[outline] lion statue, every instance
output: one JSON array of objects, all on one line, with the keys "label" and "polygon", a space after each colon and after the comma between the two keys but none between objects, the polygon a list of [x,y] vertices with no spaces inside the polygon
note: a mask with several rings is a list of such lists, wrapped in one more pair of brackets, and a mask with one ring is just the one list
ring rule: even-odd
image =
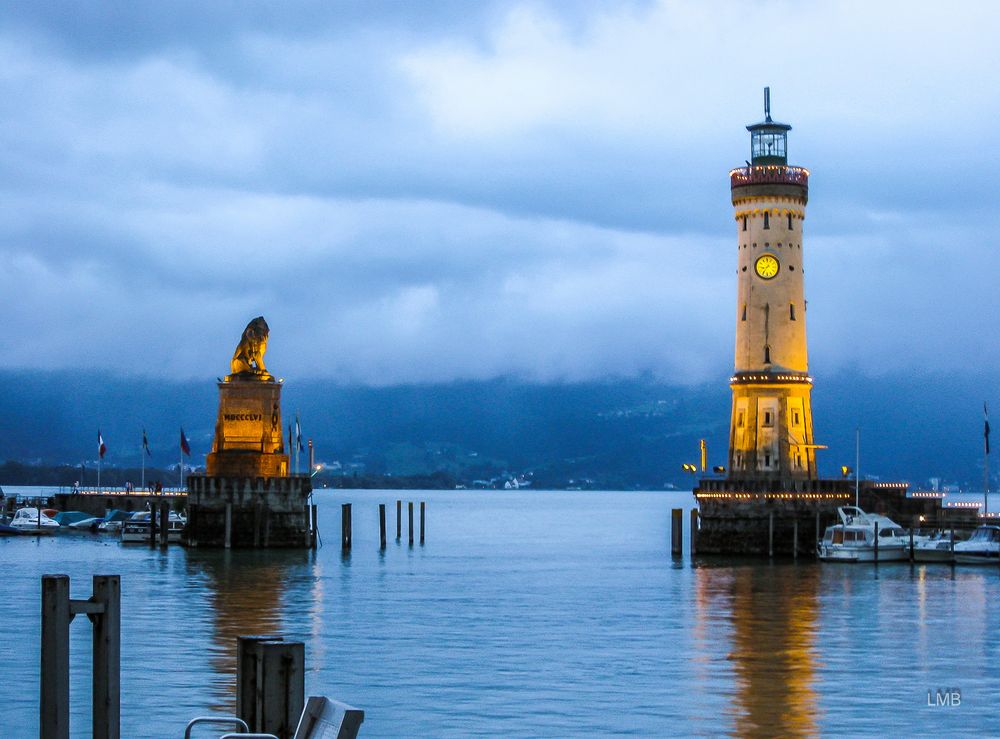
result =
[{"label": "lion statue", "polygon": [[263,316],[258,316],[249,322],[242,335],[241,341],[237,347],[231,361],[231,372],[235,375],[247,373],[258,375],[266,375],[267,371],[263,359],[266,350],[269,333],[269,328]]}]

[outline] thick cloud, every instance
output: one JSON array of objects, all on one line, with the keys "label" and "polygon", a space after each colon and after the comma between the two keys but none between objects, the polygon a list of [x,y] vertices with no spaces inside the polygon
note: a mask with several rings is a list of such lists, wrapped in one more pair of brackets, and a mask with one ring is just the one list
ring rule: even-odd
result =
[{"label": "thick cloud", "polygon": [[744,124],[760,118],[760,89],[772,85],[775,117],[792,123],[790,158],[813,171],[805,248],[811,351],[818,366],[858,365],[872,371],[961,368],[966,361],[1000,361],[990,321],[1000,306],[991,278],[1000,266],[990,238],[1000,99],[989,93],[1000,63],[992,35],[1000,13],[987,4],[936,9],[897,4],[698,3],[477,4],[445,3],[64,4],[58,14],[25,2],[0,9],[0,110],[5,124],[0,159],[0,286],[6,326],[0,337],[0,364],[9,367],[106,367],[124,372],[197,376],[221,374],[244,322],[262,312],[274,331],[269,363],[283,374],[324,376],[377,384],[515,375],[542,381],[650,373],[687,382],[722,375],[731,364],[735,257],[726,173],[748,155]]}]

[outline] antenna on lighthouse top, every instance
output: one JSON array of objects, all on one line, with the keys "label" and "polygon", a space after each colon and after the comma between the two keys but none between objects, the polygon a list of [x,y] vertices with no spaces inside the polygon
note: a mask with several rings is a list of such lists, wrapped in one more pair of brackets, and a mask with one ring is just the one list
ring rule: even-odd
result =
[{"label": "antenna on lighthouse top", "polygon": [[770,90],[768,85],[764,89],[764,103],[765,119],[767,123],[772,121],[770,113]]}]

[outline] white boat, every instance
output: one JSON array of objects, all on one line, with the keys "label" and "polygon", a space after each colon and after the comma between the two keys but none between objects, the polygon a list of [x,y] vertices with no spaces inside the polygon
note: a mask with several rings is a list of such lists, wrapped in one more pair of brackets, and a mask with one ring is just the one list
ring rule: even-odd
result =
[{"label": "white boat", "polygon": [[994,525],[981,525],[975,529],[968,540],[961,542],[956,542],[954,548],[955,562],[962,564],[990,564],[997,565],[1000,561],[1000,526]]},{"label": "white boat", "polygon": [[[915,537],[914,544],[914,561],[921,562],[953,562],[951,531],[942,531],[930,536]],[[956,546],[960,542],[955,541]]]},{"label": "white boat", "polygon": [[37,508],[23,508],[18,510],[8,526],[23,534],[52,534],[60,528],[58,523]]},{"label": "white boat", "polygon": [[878,514],[866,513],[856,506],[845,506],[837,508],[841,523],[827,527],[823,539],[818,542],[817,551],[818,558],[824,561],[863,562],[875,561],[876,553],[875,538],[877,524],[878,532],[878,561],[897,561],[909,558],[909,534],[889,518]]},{"label": "white boat", "polygon": [[[121,539],[123,543],[148,543],[150,538],[150,511],[142,511],[134,514],[123,524],[121,532]],[[168,542],[175,543],[180,542],[186,520],[176,512],[171,511],[168,516]],[[158,530],[157,537],[158,543],[160,535]]]}]

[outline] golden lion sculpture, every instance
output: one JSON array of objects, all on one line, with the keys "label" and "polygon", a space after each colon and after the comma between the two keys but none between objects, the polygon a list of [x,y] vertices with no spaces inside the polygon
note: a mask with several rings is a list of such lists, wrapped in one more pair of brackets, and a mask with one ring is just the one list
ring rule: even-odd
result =
[{"label": "golden lion sculpture", "polygon": [[249,322],[242,335],[241,341],[237,347],[231,362],[231,371],[233,375],[243,374],[268,375],[263,359],[266,350],[269,333],[269,328],[263,316],[258,316]]}]

